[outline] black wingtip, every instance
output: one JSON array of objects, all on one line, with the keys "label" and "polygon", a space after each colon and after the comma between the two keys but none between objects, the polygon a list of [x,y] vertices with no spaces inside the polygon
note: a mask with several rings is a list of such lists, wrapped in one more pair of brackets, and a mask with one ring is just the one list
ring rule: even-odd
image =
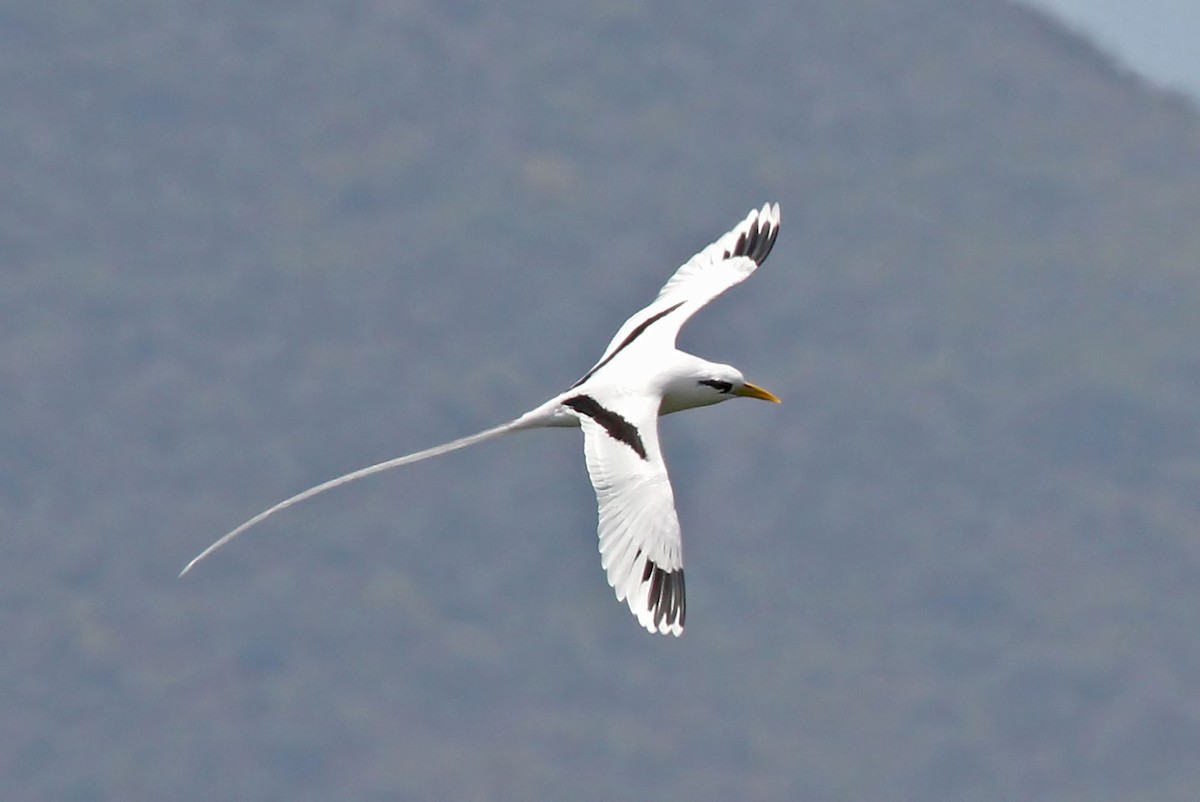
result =
[{"label": "black wingtip", "polygon": [[647,561],[642,581],[649,581],[647,592],[647,605],[652,614],[654,629],[665,632],[674,627],[683,628],[686,611],[685,587],[683,570],[665,571],[651,561]]},{"label": "black wingtip", "polygon": [[741,232],[733,249],[726,252],[725,257],[743,256],[751,259],[760,266],[773,248],[779,229],[776,212],[769,220],[765,213],[774,212],[776,207],[768,205],[752,214],[748,227],[745,231]]}]

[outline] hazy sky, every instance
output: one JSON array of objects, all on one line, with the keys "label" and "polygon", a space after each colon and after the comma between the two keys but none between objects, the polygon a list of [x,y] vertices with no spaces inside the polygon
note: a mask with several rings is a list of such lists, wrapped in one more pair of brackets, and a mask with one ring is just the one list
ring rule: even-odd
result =
[{"label": "hazy sky", "polygon": [[1200,49],[1197,45],[1197,38],[1200,33],[1200,2],[1196,0],[1049,0],[1025,0],[1029,5],[1054,12],[1078,30],[1084,32],[1107,50],[1118,55],[1127,66],[1160,84],[1185,91],[1200,99]]}]

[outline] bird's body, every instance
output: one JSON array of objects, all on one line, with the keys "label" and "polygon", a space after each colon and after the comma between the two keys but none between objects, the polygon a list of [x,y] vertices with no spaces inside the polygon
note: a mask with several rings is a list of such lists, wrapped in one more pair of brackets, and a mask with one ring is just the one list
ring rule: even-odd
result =
[{"label": "bird's body", "polygon": [[609,584],[649,631],[680,635],[685,622],[685,599],[680,531],[670,484],[657,435],[658,416],[717,403],[738,396],[778,401],[772,394],[748,382],[731,366],[710,362],[675,348],[679,328],[698,310],[723,291],[747,278],[769,254],[779,230],[778,204],[752,211],[741,223],[679,268],[652,303],[624,322],[596,364],[569,389],[508,423],[436,447],[364,468],[318,485],[265,510],[216,541],[187,565],[182,574],[224,544],[272,514],[319,493],[369,475],[443,454],[516,430],[547,427],[581,427],[584,431],[586,464],[599,504],[599,547]]}]

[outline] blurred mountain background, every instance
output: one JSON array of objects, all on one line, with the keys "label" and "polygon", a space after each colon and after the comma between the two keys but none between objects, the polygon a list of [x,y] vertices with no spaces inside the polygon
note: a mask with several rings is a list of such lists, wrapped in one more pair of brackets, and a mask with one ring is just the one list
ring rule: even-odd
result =
[{"label": "blurred mountain background", "polygon": [[1047,10],[1115,56],[1130,68],[1160,85],[1190,94],[1194,97],[1200,96],[1200,51],[1193,47],[1194,34],[1200,27],[1200,6],[1188,0],[1144,0],[1136,5],[1119,0],[1025,0],[1029,6]]},{"label": "blurred mountain background", "polygon": [[[638,799],[1193,800],[1200,780],[1200,493],[1200,117],[1193,102],[1145,82],[1046,15],[1004,0],[508,3],[313,0],[299,3],[11,2],[0,9],[0,176],[0,634],[0,797],[17,800]],[[607,587],[595,548],[595,507],[577,431],[529,432],[364,482],[288,511],[178,580],[182,564],[223,532],[274,501],[335,474],[506,421],[573,382],[682,261],[766,200],[781,202],[784,230],[764,269],[692,320],[680,345],[739,368],[786,400],[782,406],[739,402],[665,419],[663,435],[685,533],[690,611],[683,639],[647,636]]]}]

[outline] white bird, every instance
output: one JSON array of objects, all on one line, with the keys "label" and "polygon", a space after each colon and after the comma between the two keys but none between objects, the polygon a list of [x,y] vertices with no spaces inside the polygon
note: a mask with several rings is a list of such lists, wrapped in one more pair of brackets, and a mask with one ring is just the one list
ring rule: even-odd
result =
[{"label": "white bird", "polygon": [[680,526],[657,432],[657,416],[718,403],[738,396],[780,402],[773,394],[745,380],[737,368],[710,362],[677,349],[675,343],[682,325],[698,310],[726,290],[748,278],[769,254],[777,237],[780,219],[778,204],[766,204],[682,265],[662,288],[653,302],[628,319],[620,328],[597,363],[569,389],[510,422],[441,445],[356,470],[303,491],[254,516],[216,541],[187,564],[180,576],[224,544],[275,513],[325,491],[380,472],[454,451],[513,431],[543,427],[583,427],[586,466],[597,497],[599,549],[610,586],[648,631],[680,636],[685,622],[685,593]]}]

